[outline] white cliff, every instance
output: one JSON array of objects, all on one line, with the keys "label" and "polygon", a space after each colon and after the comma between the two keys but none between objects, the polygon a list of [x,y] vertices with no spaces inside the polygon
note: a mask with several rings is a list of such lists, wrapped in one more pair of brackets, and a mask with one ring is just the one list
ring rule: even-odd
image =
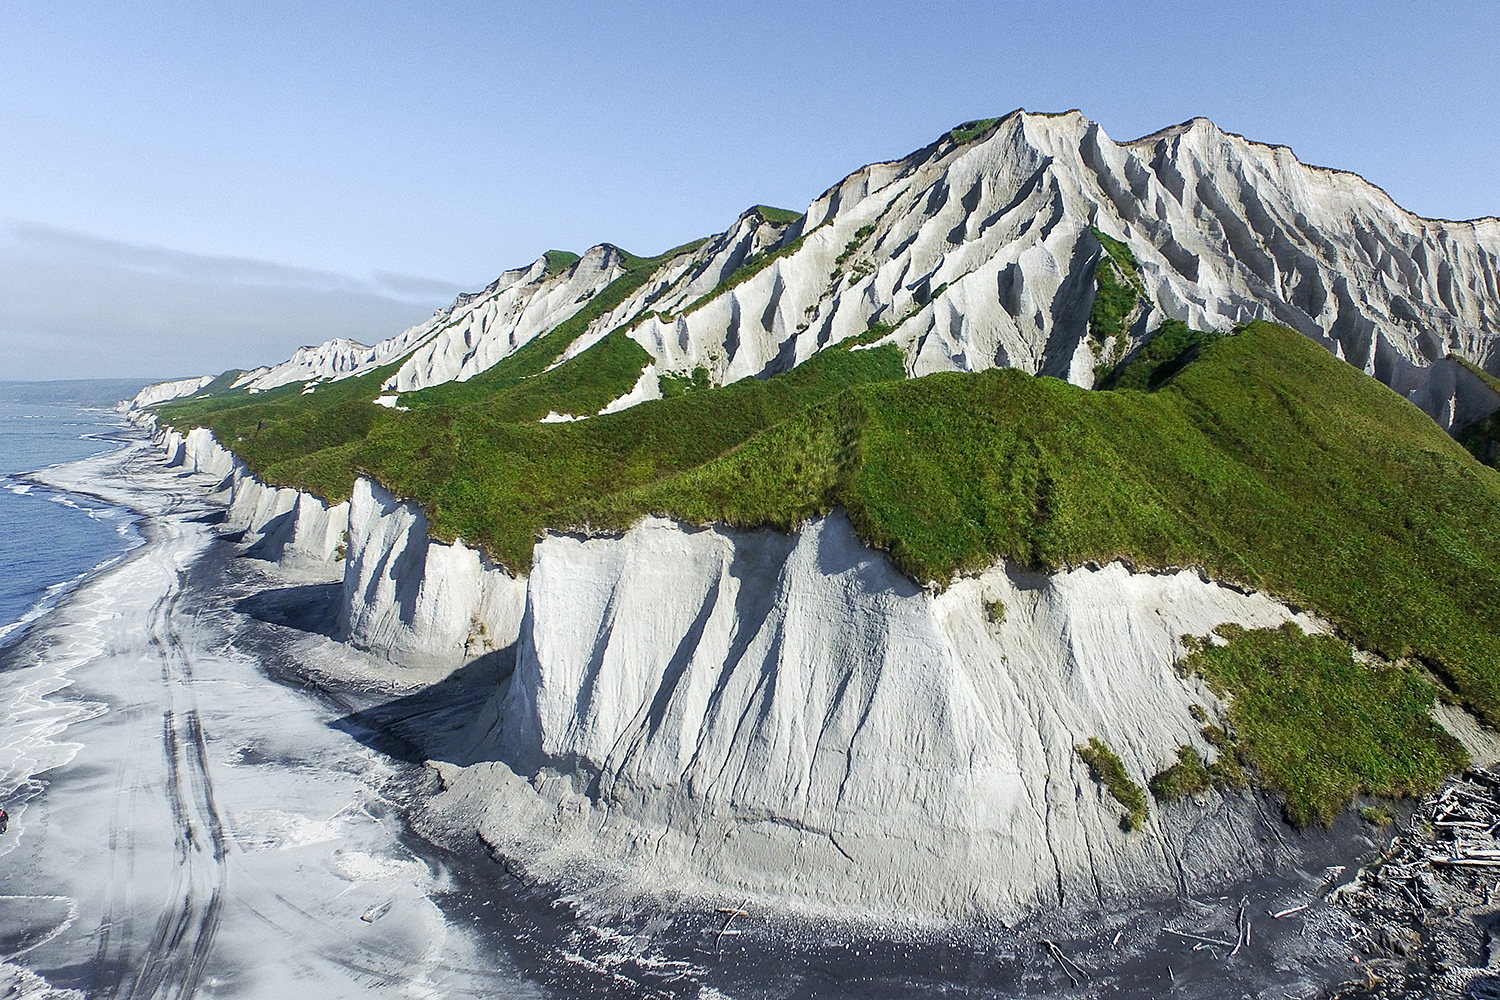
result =
[{"label": "white cliff", "polygon": [[525,605],[526,586],[461,541],[448,545],[429,538],[425,515],[416,505],[400,501],[370,479],[359,477],[350,500],[331,505],[307,492],[264,484],[202,427],[183,435],[172,429],[155,431],[152,415],[139,421],[154,433],[168,467],[211,477],[228,508],[222,530],[238,537],[243,554],[277,563],[286,570],[342,579],[343,598],[338,615],[344,638],[359,647],[396,661],[425,666],[458,666],[489,653],[507,653],[515,642]]},{"label": "white cliff", "polygon": [[1500,221],[1448,222],[1420,219],[1357,175],[1301,164],[1289,150],[1229,135],[1202,118],[1133,142],[1117,143],[1079,113],[1051,116],[1017,112],[968,144],[945,139],[905,159],[860,169],[814,202],[800,227],[802,247],[697,311],[677,313],[690,294],[660,297],[671,317],[643,323],[633,334],[666,368],[709,366],[718,382],[783,369],[878,322],[900,325],[893,339],[907,348],[911,373],[1007,366],[1090,384],[1097,348],[1087,340],[1094,270],[1102,252],[1091,226],[1127,244],[1140,263],[1145,288],[1159,308],[1144,315],[1133,335],[1139,337],[1166,315],[1211,330],[1262,317],[1293,326],[1389,384],[1404,389],[1417,369],[1455,352],[1481,365],[1500,364],[1494,345],[1500,308]]},{"label": "white cliff", "polygon": [[155,383],[144,387],[131,399],[119,405],[119,409],[130,411],[152,407],[168,401],[192,395],[213,381],[214,376],[203,376],[193,378]]},{"label": "white cliff", "polygon": [[[782,371],[878,322],[899,326],[892,338],[907,349],[911,374],[1008,366],[1089,384],[1100,349],[1087,338],[1096,266],[1103,252],[1091,226],[1127,244],[1139,261],[1146,291],[1159,308],[1145,313],[1131,334],[1138,340],[1166,316],[1218,331],[1258,317],[1286,322],[1402,392],[1418,386],[1425,368],[1453,352],[1483,366],[1500,364],[1493,346],[1500,307],[1500,221],[1449,222],[1420,219],[1355,174],[1304,165],[1289,150],[1229,135],[1202,118],[1132,142],[1117,143],[1081,114],[1041,115],[1016,112],[967,144],[944,139],[902,160],[863,167],[815,201],[803,220],[779,234],[747,214],[734,229],[670,266],[576,341],[572,355],[627,321],[644,316],[629,332],[666,372],[708,367],[716,384]],[[783,253],[753,277],[701,303],[756,243]],[[504,326],[484,335],[507,337]]]},{"label": "white cliff", "polygon": [[360,477],[348,507],[348,545],[339,618],[346,634],[355,645],[400,660],[458,666],[480,655],[509,648],[515,641],[525,603],[526,585],[487,561],[480,553],[459,541],[450,545],[429,539],[426,518],[417,506],[399,501],[376,482]]},{"label": "white cliff", "polygon": [[372,347],[342,337],[319,345],[300,347],[290,359],[278,365],[244,373],[230,387],[256,393],[299,382],[308,390],[325,381],[338,381],[389,363],[409,353],[415,345],[429,338],[443,310],[425,323],[408,329],[398,336],[380,342]]},{"label": "white cliff", "polygon": [[[578,870],[615,869],[644,883],[738,899],[745,893],[793,907],[948,919],[985,914],[1017,919],[1043,905],[1103,904],[1222,883],[1261,857],[1240,816],[1213,791],[1202,805],[1154,815],[1144,832],[1123,832],[1120,807],[1090,777],[1074,748],[1094,736],[1105,738],[1140,784],[1171,764],[1184,743],[1212,757],[1190,708],[1219,709],[1212,696],[1174,671],[1184,635],[1205,635],[1224,621],[1264,628],[1294,619],[1311,631],[1320,627],[1273,600],[1207,582],[1194,573],[1133,574],[1119,564],[1042,576],[999,566],[937,594],[918,588],[859,540],[839,513],[807,524],[798,534],[694,528],[651,518],[615,539],[551,536],[539,543],[516,648],[516,668],[452,759],[469,766],[443,769],[452,795],[479,802],[481,835],[501,853],[546,879]],[[1217,810],[1224,823],[1197,822]]]},{"label": "white cliff", "polygon": [[593,248],[563,274],[549,275],[545,256],[526,268],[506,272],[484,290],[450,312],[443,322],[383,385],[387,391],[405,392],[451,381],[464,381],[485,370],[531,340],[547,332],[577,311],[590,297],[624,273],[624,254],[614,247],[603,245]]},{"label": "white cliff", "polygon": [[262,485],[203,430],[159,435],[170,464],[212,478],[230,507],[224,530],[237,533],[246,554],[343,577],[340,623],[354,645],[412,666],[456,666],[493,653],[515,668],[447,756],[450,793],[480,804],[479,829],[493,846],[545,879],[607,869],[640,884],[711,894],[732,891],[802,909],[944,920],[986,914],[1018,919],[1044,905],[1111,905],[1127,898],[1220,884],[1264,859],[1239,801],[1212,791],[1198,804],[1154,813],[1144,831],[1122,831],[1119,806],[1089,777],[1074,748],[1095,735],[1107,740],[1142,785],[1189,744],[1211,758],[1191,707],[1220,711],[1214,696],[1174,671],[1185,635],[1206,635],[1224,621],[1262,628],[1293,619],[1310,631],[1322,627],[1270,598],[1207,582],[1193,572],[1133,573],[1118,564],[1041,576],[1002,565],[937,593],[918,587],[860,542],[841,513],[808,523],[797,534],[690,527],[651,517],[617,539],[550,535],[538,543],[531,576],[516,580],[465,545],[434,542],[420,510],[361,477],[350,502],[330,508],[304,493]]},{"label": "white cliff", "polygon": [[1446,431],[1455,435],[1500,409],[1500,391],[1496,390],[1494,380],[1487,380],[1456,359],[1445,358],[1422,370],[1422,378],[1406,391],[1407,398],[1435,420]]},{"label": "white cliff", "polygon": [[[346,547],[350,504],[346,502],[331,505],[312,495],[292,489],[266,485],[248,471],[241,461],[219,445],[208,428],[194,428],[185,436],[171,429],[155,432],[168,466],[214,478],[228,508],[223,530],[243,533],[247,554],[279,563],[288,568],[330,567],[342,560]],[[149,418],[146,426],[154,429],[154,419]]]}]

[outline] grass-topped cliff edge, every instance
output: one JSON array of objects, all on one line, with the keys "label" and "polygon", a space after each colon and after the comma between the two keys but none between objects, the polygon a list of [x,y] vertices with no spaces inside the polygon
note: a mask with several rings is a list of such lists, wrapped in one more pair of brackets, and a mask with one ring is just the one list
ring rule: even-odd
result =
[{"label": "grass-topped cliff edge", "polygon": [[[535,422],[566,390],[591,407],[631,383],[646,361],[632,342],[601,344],[559,366],[494,377],[448,396],[416,394],[406,414],[371,405],[382,373],[276,398],[195,401],[163,408],[163,424],[208,426],[263,479],[341,500],[361,472],[423,505],[438,538],[463,537],[515,571],[527,570],[535,538],[548,529],[622,530],[649,512],[692,522],[787,528],[842,504],[861,536],[918,581],[945,581],[1003,558],[1046,569],[1125,559],[1140,568],[1198,566],[1213,577],[1269,592],[1322,614],[1352,644],[1389,660],[1420,664],[1490,724],[1500,724],[1500,474],[1484,467],[1410,403],[1293,330],[1257,322],[1235,336],[1194,341],[1195,359],[1163,379],[1117,377],[1118,391],[1097,392],[1011,370],[938,374],[906,381],[896,348],[825,351],[783,376],[683,394],[607,416],[556,425]],[[1299,815],[1322,818],[1326,796],[1347,793],[1348,783],[1330,779],[1316,787],[1333,789]],[[1418,756],[1427,782],[1434,754],[1456,761],[1447,745]],[[1399,792],[1421,783],[1398,776],[1388,787]]]}]

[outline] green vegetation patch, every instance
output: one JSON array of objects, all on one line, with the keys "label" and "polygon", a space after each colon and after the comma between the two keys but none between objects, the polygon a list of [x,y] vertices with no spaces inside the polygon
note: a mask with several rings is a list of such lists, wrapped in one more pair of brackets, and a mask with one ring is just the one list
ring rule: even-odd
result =
[{"label": "green vegetation patch", "polygon": [[1103,389],[1127,389],[1150,391],[1158,388],[1197,357],[1203,348],[1224,335],[1218,333],[1193,330],[1181,321],[1169,319],[1162,323],[1151,339],[1145,342],[1133,358],[1107,375],[1097,387]]},{"label": "green vegetation patch", "polygon": [[1223,727],[1211,723],[1202,727],[1201,732],[1204,737],[1218,752],[1218,758],[1207,766],[1211,781],[1218,787],[1239,791],[1249,788],[1249,779],[1239,758],[1240,752],[1234,740]]},{"label": "green vegetation patch", "polygon": [[554,276],[565,272],[581,260],[581,256],[568,250],[548,250],[544,255],[546,263],[545,272],[547,276]]},{"label": "green vegetation patch", "polygon": [[1459,442],[1478,460],[1493,469],[1500,465],[1500,410],[1486,418],[1471,425],[1459,434]]},{"label": "green vegetation patch", "polygon": [[[1111,337],[1115,337],[1116,353],[1123,353],[1125,336],[1131,319],[1144,297],[1144,287],[1137,262],[1128,246],[1097,229],[1092,229],[1105,253],[1095,269],[1096,293],[1089,324],[1090,334],[1097,343],[1103,344]],[[1117,356],[1111,359],[1111,364],[1119,362]]]},{"label": "green vegetation patch", "polygon": [[241,389],[207,398],[172,402],[160,409],[160,422],[184,431],[193,426],[211,426],[217,439],[269,483],[294,486],[326,498],[345,499],[352,484],[347,464],[329,456],[352,453],[378,426],[394,418],[394,412],[371,402],[380,391],[380,385],[398,369],[395,363],[358,377],[321,384],[315,393],[304,394],[301,381],[253,395]]},{"label": "green vegetation patch", "polygon": [[710,373],[706,367],[700,366],[687,374],[662,373],[659,377],[659,385],[663,398],[670,399],[686,395],[692,392],[700,392],[712,388]]},{"label": "green vegetation patch", "polygon": [[484,400],[484,407],[490,419],[507,422],[525,422],[538,420],[551,412],[584,416],[594,415],[612,401],[629,392],[637,383],[644,369],[652,360],[652,356],[624,332],[618,329],[574,357],[532,377],[526,378]]},{"label": "green vegetation patch", "polygon": [[859,227],[836,259],[836,267],[841,267],[854,255],[869,236],[873,234],[876,227],[871,223]]},{"label": "green vegetation patch", "polygon": [[1208,766],[1192,746],[1183,745],[1178,748],[1178,762],[1158,773],[1148,783],[1151,792],[1158,800],[1173,801],[1203,793],[1213,786],[1213,777]]},{"label": "green vegetation patch", "polygon": [[647,271],[648,278],[664,264],[683,255],[695,252],[709,241],[710,237],[702,237],[678,246],[652,257],[641,257],[618,248],[623,258],[624,267],[631,272]]},{"label": "green vegetation patch", "polygon": [[779,225],[789,225],[802,219],[805,213],[763,205],[758,205],[753,208],[768,222]]},{"label": "green vegetation patch", "polygon": [[231,369],[222,373],[193,394],[193,398],[221,395],[230,391],[235,381],[244,374],[243,370]]},{"label": "green vegetation patch", "polygon": [[1139,273],[1139,264],[1132,251],[1127,244],[1094,227],[1089,228],[1099,241],[1105,252],[1113,263],[1119,268],[1122,278],[1144,295],[1144,286]]},{"label": "green vegetation patch", "polygon": [[1355,659],[1347,642],[1331,635],[1305,635],[1294,623],[1277,629],[1249,630],[1227,624],[1217,629],[1228,645],[1201,644],[1182,662],[1185,670],[1202,675],[1215,692],[1230,699],[1229,712],[1239,750],[1254,767],[1264,785],[1285,795],[1287,815],[1295,824],[1328,823],[1357,795],[1403,796],[1426,793],[1468,762],[1462,747],[1430,715],[1435,688],[1414,670],[1401,665],[1365,664]]},{"label": "green vegetation patch", "polygon": [[[569,423],[537,423],[548,411],[594,413],[622,387],[630,388],[649,356],[618,330],[575,358],[534,376],[488,379],[491,390],[395,411],[370,403],[394,366],[302,396],[299,386],[279,395],[236,400],[226,409],[164,407],[162,421],[180,428],[206,425],[264,481],[307,490],[334,502],[349,497],[357,473],[368,474],[396,493],[424,506],[432,533],[443,541],[461,537],[515,571],[528,570],[535,539],[546,529],[584,523],[572,509],[584,499],[630,491],[686,471],[730,453],[761,432],[856,385],[905,377],[902,356],[897,348],[824,352],[782,376],[693,391],[612,414]],[[427,392],[402,396],[421,400]]]},{"label": "green vegetation patch", "polygon": [[957,126],[949,132],[949,137],[956,143],[961,145],[977,138],[1002,119],[998,118],[989,118],[966,122]]},{"label": "green vegetation patch", "polygon": [[1086,745],[1080,745],[1075,748],[1077,754],[1088,766],[1094,780],[1102,784],[1110,794],[1126,810],[1121,819],[1121,826],[1126,832],[1144,827],[1147,817],[1147,800],[1144,790],[1129,777],[1121,760],[1101,739],[1093,736]]}]

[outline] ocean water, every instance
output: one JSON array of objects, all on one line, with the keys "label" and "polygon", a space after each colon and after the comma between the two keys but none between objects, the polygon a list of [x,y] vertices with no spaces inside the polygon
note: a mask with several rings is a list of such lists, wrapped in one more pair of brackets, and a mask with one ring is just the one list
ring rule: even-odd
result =
[{"label": "ocean water", "polygon": [[80,459],[119,447],[123,419],[99,404],[128,393],[125,385],[109,382],[69,384],[70,392],[60,392],[55,384],[0,383],[0,649],[18,639],[25,625],[37,618],[89,573],[116,560],[141,542],[131,512],[76,496],[56,493],[18,478],[21,473]]}]

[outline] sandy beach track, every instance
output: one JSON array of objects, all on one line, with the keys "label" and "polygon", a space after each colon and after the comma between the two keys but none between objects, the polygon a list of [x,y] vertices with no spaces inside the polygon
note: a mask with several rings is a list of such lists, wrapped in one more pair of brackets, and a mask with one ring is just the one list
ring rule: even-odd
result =
[{"label": "sandy beach track", "polygon": [[[174,858],[168,902],[160,915],[132,981],[111,984],[108,995],[141,998],[193,996],[207,961],[220,920],[228,877],[226,832],[215,801],[204,735],[194,690],[192,652],[176,632],[173,615],[181,595],[186,573],[174,567],[162,567],[171,571],[167,592],[151,607],[148,644],[160,655],[163,704],[161,748],[166,775],[165,791],[174,822]],[[112,962],[107,931],[101,937],[96,967],[125,966],[128,962]],[[118,842],[118,829],[111,829],[111,840]],[[106,914],[106,928],[112,921],[112,914]],[[147,559],[164,550],[147,552]]]}]

